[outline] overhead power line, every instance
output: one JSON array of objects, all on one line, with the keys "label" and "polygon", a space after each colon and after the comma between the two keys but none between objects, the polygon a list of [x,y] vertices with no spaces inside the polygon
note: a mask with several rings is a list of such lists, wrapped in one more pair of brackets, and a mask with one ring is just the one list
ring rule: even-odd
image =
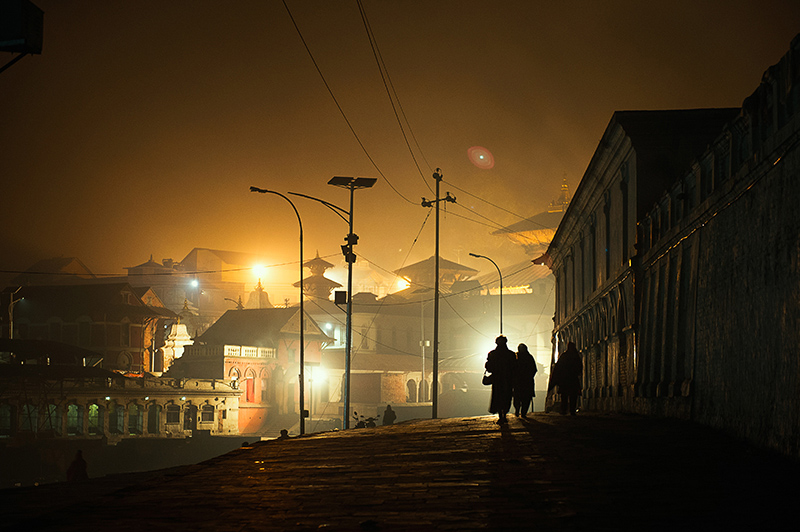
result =
[{"label": "overhead power line", "polygon": [[[295,260],[288,262],[251,267],[197,270],[176,270],[163,272],[143,273],[98,273],[90,272],[90,275],[97,277],[132,277],[155,276],[192,275],[197,275],[236,272],[253,270],[257,268],[272,268],[285,266],[298,265],[300,260]],[[78,277],[87,275],[86,273],[72,272],[55,272],[39,271],[17,270],[0,270],[0,273],[50,276],[73,277]],[[319,257],[324,259],[341,256],[337,253]]]},{"label": "overhead power line", "polygon": [[[456,189],[491,206],[510,214],[522,220],[528,221],[543,228],[547,228],[546,225],[530,220],[530,217],[525,217],[492,202],[478,195],[472,193],[446,180],[444,182]],[[506,227],[477,213],[475,213],[497,225],[501,228]]]},{"label": "overhead power line", "polygon": [[[361,0],[357,0],[357,2],[362,19],[381,78],[394,113],[395,118],[399,127],[407,148],[417,169],[419,174],[428,190],[432,192],[432,188],[426,180],[424,175],[410,144],[403,123],[404,120],[421,156],[430,170],[430,166],[421,149],[403,109],[402,105],[395,89],[379,48]],[[398,107],[403,117],[403,121],[398,114]]]},{"label": "overhead power line", "polygon": [[364,153],[370,162],[379,174],[389,185],[393,191],[407,202],[412,204],[416,204],[401,193],[382,172],[366,148],[343,110],[321,70],[310,49],[303,36],[301,31],[294,18],[285,0],[283,0],[283,4],[297,32],[299,37],[327,90],[348,127]]}]

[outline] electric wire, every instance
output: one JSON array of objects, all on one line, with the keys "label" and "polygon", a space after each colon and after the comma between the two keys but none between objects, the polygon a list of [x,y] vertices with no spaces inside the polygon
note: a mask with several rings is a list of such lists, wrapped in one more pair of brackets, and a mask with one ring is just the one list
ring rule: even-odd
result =
[{"label": "electric wire", "polygon": [[[128,277],[173,276],[186,276],[249,271],[256,269],[256,267],[243,267],[241,268],[207,269],[208,270],[178,270],[162,272],[144,273],[99,273],[89,272],[89,274],[99,278],[110,277]],[[50,276],[71,277],[85,276],[88,273],[74,272],[55,272],[39,271],[17,270],[9,270],[1,269],[0,273]],[[286,266],[299,265],[300,260],[296,260],[288,262],[257,266],[259,268],[273,268]],[[326,255],[319,257],[324,259],[334,257],[339,255],[335,254]]]},{"label": "electric wire", "polygon": [[410,132],[426,164],[430,167],[421,150],[403,109],[400,101],[379,48],[361,0],[357,0],[357,2],[361,16],[374,57],[388,98],[405,143],[419,174],[429,191],[433,192],[432,186],[426,181],[422,170],[412,149],[402,121],[398,113],[398,106],[403,116]]},{"label": "electric wire", "polygon": [[[396,119],[407,147],[417,169],[426,187],[432,191],[430,184],[426,181],[410,144],[398,112],[398,108],[423,159],[429,168],[431,168],[413,132],[385,65],[361,0],[357,0],[360,14],[386,91]],[[372,165],[395,193],[408,203],[416,205],[416,203],[401,193],[380,169],[364,145],[342,108],[323,74],[285,0],[283,0],[284,6],[298,35],[323,83],[348,127]],[[492,223],[492,225],[486,224],[462,215],[452,214],[458,217],[496,229],[501,229],[505,226],[489,218],[474,211],[469,210],[474,214]],[[455,188],[486,203],[524,220],[528,219],[469,192],[462,188],[448,182]]]},{"label": "electric wire", "polygon": [[327,90],[348,127],[367,158],[379,174],[387,183],[394,192],[407,202],[411,204],[416,204],[400,192],[382,172],[364,145],[345,113],[324,76],[306,41],[285,0],[283,0],[283,4],[301,41],[307,52],[315,68]]},{"label": "electric wire", "polygon": [[[548,228],[546,225],[532,220],[507,209],[501,206],[489,201],[482,197],[474,194],[446,180],[442,181],[460,191],[491,206],[510,214],[524,221],[528,221],[543,228]],[[506,228],[490,219],[477,213],[474,213],[488,220],[502,228]],[[466,208],[463,204],[462,207]]]}]

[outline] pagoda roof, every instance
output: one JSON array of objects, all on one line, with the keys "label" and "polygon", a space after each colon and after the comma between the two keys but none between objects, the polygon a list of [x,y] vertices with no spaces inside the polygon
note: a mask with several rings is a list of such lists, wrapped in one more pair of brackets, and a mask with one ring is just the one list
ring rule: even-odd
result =
[{"label": "pagoda roof", "polygon": [[317,251],[315,258],[308,260],[304,262],[304,266],[310,268],[313,266],[320,267],[326,269],[334,267],[335,265],[323,259],[319,256],[319,252]]},{"label": "pagoda roof", "polygon": [[533,231],[548,230],[556,230],[564,214],[563,211],[552,212],[550,211],[544,211],[533,216],[497,230],[492,233],[494,235],[501,235],[511,233],[517,233]]}]

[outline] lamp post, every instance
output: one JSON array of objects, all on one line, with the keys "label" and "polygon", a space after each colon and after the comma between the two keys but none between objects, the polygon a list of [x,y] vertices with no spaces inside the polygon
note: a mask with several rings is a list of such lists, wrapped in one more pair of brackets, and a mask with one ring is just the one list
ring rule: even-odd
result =
[{"label": "lamp post", "polygon": [[500,310],[500,335],[504,334],[503,333],[503,300],[502,302],[503,294],[503,281],[501,272],[499,267],[493,260],[488,257],[481,255],[473,253],[469,253],[470,256],[477,258],[482,258],[490,261],[494,265],[497,270],[499,276],[500,286],[500,298],[499,302]]},{"label": "lamp post", "polygon": [[[353,218],[354,190],[358,189],[371,188],[377,182],[376,178],[335,176],[328,181],[329,185],[347,189],[350,193],[350,207],[349,211],[323,200],[302,194],[289,192],[291,194],[313,200],[323,204],[348,223],[349,231],[345,239],[346,244],[341,246],[342,251],[348,266],[346,321],[345,378],[343,393],[343,428],[348,430],[349,426],[351,357],[352,341],[352,278],[353,264],[357,258],[352,247],[358,243],[358,236],[353,233]],[[343,213],[347,215],[346,219]]]},{"label": "lamp post", "polygon": [[14,297],[17,293],[23,287],[18,287],[15,291],[10,293],[10,301],[8,309],[9,319],[9,339],[13,339],[13,310],[17,303],[18,303],[25,298],[20,296],[20,299],[14,300]]},{"label": "lamp post", "polygon": [[299,367],[299,391],[300,413],[300,423],[299,427],[301,435],[305,434],[305,418],[306,414],[305,405],[305,390],[304,367],[305,358],[304,353],[304,292],[303,275],[304,271],[303,256],[303,229],[301,217],[293,202],[284,194],[274,191],[251,186],[250,192],[267,193],[277,195],[281,197],[289,203],[295,212],[299,226],[299,244],[300,291],[299,308],[300,312],[299,333],[300,348]]},{"label": "lamp post", "polygon": [[345,238],[346,244],[341,247],[348,265],[346,328],[345,388],[343,392],[344,398],[344,429],[349,428],[350,390],[351,364],[352,338],[352,288],[353,266],[357,256],[353,253],[353,247],[358,241],[358,236],[353,233],[353,211],[354,189],[371,188],[377,182],[376,178],[334,176],[327,183],[337,187],[348,189],[350,194],[349,231]]},{"label": "lamp post", "polygon": [[241,296],[240,295],[238,301],[231,298],[229,298],[225,297],[224,300],[234,302],[232,303],[236,304],[236,309],[239,310],[243,310],[244,308],[244,304],[243,304]]}]

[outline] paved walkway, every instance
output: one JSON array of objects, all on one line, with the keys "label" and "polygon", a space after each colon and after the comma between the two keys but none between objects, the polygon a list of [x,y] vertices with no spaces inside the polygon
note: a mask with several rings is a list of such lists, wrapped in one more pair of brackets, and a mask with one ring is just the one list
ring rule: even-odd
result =
[{"label": "paved walkway", "polygon": [[800,466],[792,461],[765,453],[709,429],[679,421],[628,416],[534,414],[528,419],[512,419],[507,426],[499,427],[491,417],[421,420],[373,429],[357,429],[254,444],[200,464],[148,473],[94,479],[79,485],[54,485],[0,491],[4,527],[10,530],[113,531],[210,530],[214,531],[301,530],[371,531],[478,530],[638,530],[796,530],[798,519]]}]

